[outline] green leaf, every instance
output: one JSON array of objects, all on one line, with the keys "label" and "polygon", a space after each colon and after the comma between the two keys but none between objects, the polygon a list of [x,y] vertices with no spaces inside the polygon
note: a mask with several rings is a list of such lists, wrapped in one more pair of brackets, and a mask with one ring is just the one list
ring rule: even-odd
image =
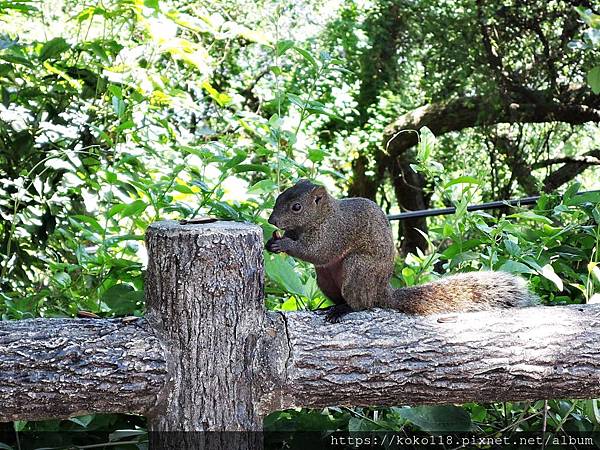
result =
[{"label": "green leaf", "polygon": [[116,96],[112,96],[112,102],[113,110],[117,117],[122,117],[125,111],[126,106],[124,101]]},{"label": "green leaf", "polygon": [[563,195],[563,201],[566,204],[575,196],[581,187],[581,183],[575,182],[570,184],[566,190]]},{"label": "green leaf", "polygon": [[271,170],[267,165],[259,164],[238,164],[233,170],[234,173],[255,172],[261,172],[266,174],[270,176]]},{"label": "green leaf", "polygon": [[461,184],[467,184],[482,185],[483,181],[471,176],[462,176],[457,178],[456,178],[445,184],[444,188],[447,188],[454,185]]},{"label": "green leaf", "polygon": [[294,46],[294,41],[292,40],[281,40],[276,43],[276,48],[275,48],[277,56],[281,56],[282,55],[288,50]]},{"label": "green leaf", "polygon": [[257,195],[263,195],[267,194],[272,193],[277,190],[277,184],[270,179],[266,179],[257,182],[251,186],[248,190],[248,194]]},{"label": "green leaf", "polygon": [[296,311],[300,309],[301,308],[299,303],[296,298],[296,297],[292,296],[282,303],[279,307],[282,311]]},{"label": "green leaf", "polygon": [[299,108],[304,109],[306,105],[306,101],[305,103],[300,96],[290,93],[287,93],[286,95],[290,101],[292,103],[298,106]]},{"label": "green leaf", "polygon": [[596,66],[587,73],[587,80],[594,94],[600,94],[600,66]]},{"label": "green leaf", "polygon": [[135,291],[133,287],[128,284],[123,283],[121,284],[117,284],[105,291],[100,300],[111,309],[109,310],[116,315],[121,315],[130,314],[134,312],[138,303],[140,303],[143,299],[143,291]]},{"label": "green leaf", "polygon": [[25,4],[27,0],[21,2],[12,0],[10,1],[0,1],[0,14],[6,9],[12,9],[24,13],[28,14],[40,11],[36,7]]},{"label": "green leaf", "polygon": [[140,199],[138,199],[127,205],[121,212],[121,217],[126,218],[126,217],[137,216],[141,214],[148,207],[147,203]]},{"label": "green leaf", "polygon": [[54,274],[53,273],[52,280],[53,280],[55,285],[60,288],[62,289],[66,288],[70,286],[72,282],[71,278],[69,274],[65,272],[58,272]]},{"label": "green leaf", "polygon": [[144,0],[144,6],[150,8],[155,9],[157,12],[159,9],[159,0]]},{"label": "green leaf", "polygon": [[589,417],[595,424],[600,425],[600,408],[598,404],[599,400],[597,399],[591,399],[586,401],[586,406],[585,408],[587,413],[587,417]]},{"label": "green leaf", "polygon": [[278,254],[273,256],[265,261],[265,270],[268,277],[279,285],[289,293],[306,297],[307,296],[303,285],[300,280],[299,275],[294,270],[290,262],[290,258],[285,255]]},{"label": "green leaf", "polygon": [[232,98],[228,95],[220,92],[215,89],[207,80],[202,83],[202,87],[217,104],[222,107],[228,105],[232,102]]},{"label": "green leaf", "polygon": [[120,87],[116,85],[112,84],[108,86],[107,89],[111,94],[119,99],[122,99],[123,97],[123,93],[121,87]]},{"label": "green leaf", "polygon": [[70,218],[82,224],[88,224],[94,232],[101,234],[104,232],[104,227],[100,225],[98,221],[94,217],[83,215],[75,215]]},{"label": "green leaf", "polygon": [[456,256],[451,259],[449,268],[451,269],[456,267],[464,262],[476,260],[481,260],[481,254],[474,252],[469,251],[465,251],[460,253]]},{"label": "green leaf", "polygon": [[545,223],[549,225],[553,224],[552,220],[547,217],[537,214],[532,211],[525,211],[521,212],[508,216],[508,217],[534,221],[537,222]]},{"label": "green leaf", "polygon": [[216,211],[216,216],[220,218],[227,218],[235,220],[239,220],[239,213],[226,202],[219,201],[211,203],[212,208],[209,214],[214,214],[213,210]]},{"label": "green leaf", "polygon": [[446,406],[425,406],[410,408],[395,408],[394,412],[407,420],[411,422],[422,430],[428,432],[464,432],[472,430],[471,418],[468,412],[457,406],[448,405]]},{"label": "green leaf", "polygon": [[308,159],[313,162],[320,162],[324,160],[325,156],[328,154],[324,151],[319,149],[310,149],[308,152]]},{"label": "green leaf", "polygon": [[482,422],[486,419],[487,415],[487,410],[482,406],[478,404],[474,404],[472,408],[471,409],[471,418],[473,421]]},{"label": "green leaf", "polygon": [[223,166],[222,171],[223,172],[236,166],[247,158],[247,153],[244,151],[240,150],[238,151],[237,151],[235,156],[232,158]]},{"label": "green leaf", "polygon": [[194,192],[189,186],[182,184],[178,183],[172,188],[176,191],[185,194],[194,194]]},{"label": "green leaf", "polygon": [[22,420],[18,420],[13,422],[14,424],[14,429],[16,432],[20,432],[23,431],[28,422],[29,421]]},{"label": "green leaf", "polygon": [[316,70],[318,67],[318,63],[315,57],[308,51],[303,49],[296,46],[292,46],[293,50],[297,52],[299,54]]},{"label": "green leaf", "polygon": [[135,127],[135,123],[131,120],[127,120],[119,125],[116,129],[115,131],[117,132],[121,132],[125,130],[130,129]]},{"label": "green leaf", "polygon": [[456,242],[445,249],[442,253],[442,258],[446,259],[450,259],[459,253],[464,251],[469,250],[485,242],[476,238],[472,240],[464,241],[460,242]]},{"label": "green leaf", "polygon": [[564,288],[563,282],[561,278],[555,273],[554,268],[549,264],[547,264],[541,268],[543,269],[539,273],[546,278],[554,283],[559,291],[562,291]]},{"label": "green leaf", "polygon": [[[134,234],[125,234],[123,235],[119,235],[110,237],[105,240],[104,245],[109,248],[122,241],[127,241],[144,240],[144,236],[141,234],[138,235]],[[138,263],[128,260],[123,260],[133,265]],[[117,260],[113,258],[112,263],[114,264]]]},{"label": "green leaf", "polygon": [[65,38],[57,37],[45,43],[41,49],[39,58],[42,62],[52,58],[55,58],[70,48],[69,44],[63,39]]},{"label": "green leaf", "polygon": [[68,419],[66,420],[68,420],[79,425],[84,428],[86,428],[93,420],[95,416],[96,415],[83,415],[85,416],[72,417]]},{"label": "green leaf", "polygon": [[404,280],[407,286],[411,286],[415,284],[416,276],[415,271],[411,268],[407,266],[402,269],[401,273]]},{"label": "green leaf", "polygon": [[420,163],[427,164],[436,143],[436,139],[435,136],[428,127],[424,126],[419,130],[418,135],[418,142],[417,149],[418,159]]},{"label": "green leaf", "polygon": [[525,264],[517,261],[508,260],[500,266],[499,270],[505,272],[521,274],[536,274],[536,271],[531,268]]},{"label": "green leaf", "polygon": [[106,65],[110,64],[110,59],[103,46],[100,42],[96,41],[97,42],[91,42],[89,45],[89,50],[91,50],[93,54],[100,58]]},{"label": "green leaf", "polygon": [[274,113],[269,119],[268,123],[269,127],[275,130],[279,130],[281,126],[282,122],[282,120],[277,113]]},{"label": "green leaf", "polygon": [[509,254],[512,256],[516,256],[520,254],[521,250],[518,244],[509,239],[504,239],[504,246]]},{"label": "green leaf", "polygon": [[600,192],[588,192],[575,195],[569,199],[564,198],[564,204],[568,206],[578,206],[587,204],[591,204],[589,205],[600,203]]},{"label": "green leaf", "polygon": [[589,262],[587,267],[590,274],[593,274],[600,283],[600,269],[599,265],[600,263],[596,262]]},{"label": "green leaf", "polygon": [[22,56],[11,54],[3,54],[5,55],[0,55],[0,59],[1,59],[13,64],[17,64],[24,65],[31,68],[34,67],[30,60]]}]

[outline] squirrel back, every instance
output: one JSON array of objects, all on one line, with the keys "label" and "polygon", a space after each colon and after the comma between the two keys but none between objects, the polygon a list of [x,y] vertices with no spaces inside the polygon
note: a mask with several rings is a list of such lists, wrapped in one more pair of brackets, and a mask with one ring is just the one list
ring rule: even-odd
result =
[{"label": "squirrel back", "polygon": [[460,311],[473,311],[489,309],[527,306],[535,304],[535,297],[528,290],[524,280],[511,274],[500,272],[474,272],[448,276],[423,285],[393,290],[389,283],[393,274],[395,249],[390,225],[381,208],[370,200],[359,198],[338,200],[330,196],[323,186],[316,185],[307,180],[302,180],[278,196],[269,222],[285,232],[281,237],[276,231],[266,244],[267,251],[278,253],[282,252],[315,265],[318,284],[322,292],[336,304],[327,314],[327,321],[336,322],[345,314],[351,311],[377,307],[390,308],[412,314],[427,314]]}]

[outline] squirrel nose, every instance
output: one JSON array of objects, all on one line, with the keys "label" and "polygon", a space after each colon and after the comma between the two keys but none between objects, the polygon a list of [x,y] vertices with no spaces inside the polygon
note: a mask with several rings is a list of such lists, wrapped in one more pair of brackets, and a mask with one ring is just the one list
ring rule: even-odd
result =
[{"label": "squirrel nose", "polygon": [[271,225],[277,226],[277,223],[276,219],[275,219],[273,214],[271,214],[268,220],[268,223],[273,224]]}]

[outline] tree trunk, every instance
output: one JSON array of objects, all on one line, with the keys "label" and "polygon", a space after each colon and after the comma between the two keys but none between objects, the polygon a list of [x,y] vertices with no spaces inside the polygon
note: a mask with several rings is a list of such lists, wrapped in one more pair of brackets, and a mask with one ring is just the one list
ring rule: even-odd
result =
[{"label": "tree trunk", "polygon": [[[414,162],[411,152],[407,151],[398,157],[394,163],[390,164],[392,182],[397,201],[401,211],[416,211],[428,209],[430,206],[430,195],[427,195],[425,191],[426,180],[423,175],[414,171],[411,166]],[[427,219],[423,217],[419,218],[413,218],[400,221],[399,238],[401,239],[400,250],[401,255],[405,255],[409,253],[414,253],[418,249],[426,251],[428,244],[424,236],[428,233]]]},{"label": "tree trunk", "polygon": [[138,319],[131,322],[120,320],[70,319],[37,319],[17,321],[0,321],[0,422],[19,420],[38,420],[96,413],[123,413],[148,414],[157,402],[158,395],[167,378],[167,369],[162,348],[144,319]]},{"label": "tree trunk", "polygon": [[552,192],[576,177],[588,168],[587,167],[600,165],[600,150],[594,149],[577,158],[572,161],[567,162],[555,171],[548,175],[543,182],[544,188],[543,186],[544,192]]},{"label": "tree trunk", "polygon": [[[149,420],[153,448],[167,449],[196,448],[223,448],[222,436],[233,439],[234,434],[186,433],[172,434],[163,431],[249,431],[262,429],[262,419],[257,395],[263,391],[267,357],[266,343],[271,337],[264,331],[268,323],[263,304],[263,240],[261,227],[231,222],[219,222],[201,225],[180,225],[176,222],[168,221],[153,224],[147,231],[147,244],[149,259],[146,285],[147,317],[165,340],[171,382],[165,392],[164,408]],[[260,433],[238,435],[239,441],[226,443],[231,448],[260,448]]]}]

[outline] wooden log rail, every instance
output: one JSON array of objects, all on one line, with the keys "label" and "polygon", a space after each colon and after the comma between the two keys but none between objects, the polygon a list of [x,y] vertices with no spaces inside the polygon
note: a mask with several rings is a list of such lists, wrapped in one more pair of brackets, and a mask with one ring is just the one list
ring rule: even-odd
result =
[{"label": "wooden log rail", "polygon": [[[263,300],[264,275],[262,229],[253,225],[228,222],[181,225],[170,220],[152,225],[146,234],[149,259],[146,283],[147,315],[142,320],[44,319],[0,322],[0,422],[65,417],[89,413],[135,413],[147,416],[150,431],[186,431],[261,430],[263,417],[271,411],[292,407],[322,407],[332,405],[374,406],[530,400],[549,398],[588,398],[600,396],[600,305],[531,308],[421,317],[381,310],[352,313],[340,324],[326,324],[321,316],[308,312],[282,313],[265,311]],[[151,448],[170,448],[156,432]],[[258,448],[261,444],[247,443],[238,448]]]}]

